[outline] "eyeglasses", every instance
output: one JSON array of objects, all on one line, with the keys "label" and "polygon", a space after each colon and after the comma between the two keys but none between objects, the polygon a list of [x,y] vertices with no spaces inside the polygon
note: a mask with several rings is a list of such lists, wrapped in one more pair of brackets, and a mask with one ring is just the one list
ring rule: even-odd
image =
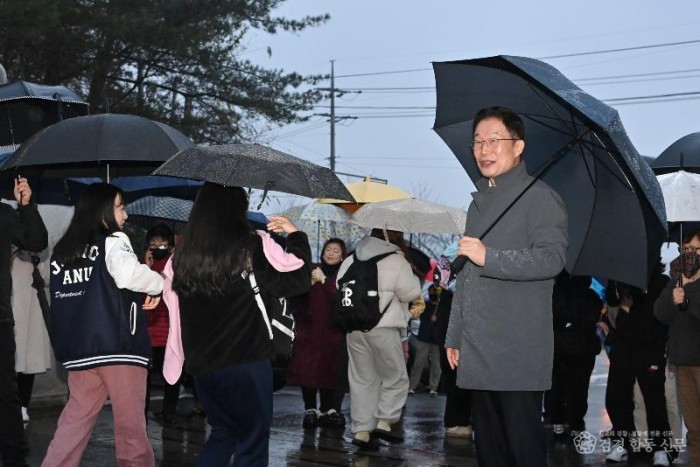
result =
[{"label": "eyeglasses", "polygon": [[516,141],[521,138],[490,138],[483,140],[476,140],[472,141],[471,146],[473,151],[481,150],[485,147],[489,149],[493,149],[497,148],[501,141]]},{"label": "eyeglasses", "polygon": [[700,249],[700,247],[688,246],[680,248],[679,246],[679,251],[683,253],[697,253]]}]

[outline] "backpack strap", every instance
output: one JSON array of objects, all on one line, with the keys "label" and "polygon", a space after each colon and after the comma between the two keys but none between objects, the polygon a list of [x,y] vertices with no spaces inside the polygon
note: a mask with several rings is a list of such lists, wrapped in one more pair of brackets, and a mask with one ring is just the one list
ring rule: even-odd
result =
[{"label": "backpack strap", "polygon": [[[367,260],[368,261],[374,263],[376,268],[378,262],[387,257],[396,253],[398,252],[390,252],[384,254],[378,255]],[[394,297],[392,295],[392,297],[383,310],[381,310],[381,314],[383,315],[388,309],[393,301]],[[353,254],[354,256],[356,254],[354,252]],[[377,290],[377,293],[379,293],[379,290]],[[357,257],[355,256],[355,260]]]},{"label": "backpack strap", "polygon": [[273,337],[273,333],[272,328],[266,309],[265,305],[260,294],[260,290],[257,284],[255,276],[252,270],[247,275],[249,282],[254,293],[255,299],[259,308],[261,312],[266,325],[268,329],[269,337],[272,341]]}]

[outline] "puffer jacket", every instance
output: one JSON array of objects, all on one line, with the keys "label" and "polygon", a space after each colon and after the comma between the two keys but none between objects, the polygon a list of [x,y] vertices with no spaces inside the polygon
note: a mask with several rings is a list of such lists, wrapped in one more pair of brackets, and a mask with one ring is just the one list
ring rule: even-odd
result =
[{"label": "puffer jacket", "polygon": [[[409,303],[420,296],[421,290],[419,279],[413,272],[411,267],[398,246],[374,237],[365,237],[358,242],[355,253],[360,261],[365,261],[382,254],[396,252],[377,262],[378,274],[378,285],[380,301],[380,310],[387,309],[375,328],[400,328],[405,329],[410,318]],[[352,254],[345,259],[340,268],[336,284],[340,281],[354,260]]]}]

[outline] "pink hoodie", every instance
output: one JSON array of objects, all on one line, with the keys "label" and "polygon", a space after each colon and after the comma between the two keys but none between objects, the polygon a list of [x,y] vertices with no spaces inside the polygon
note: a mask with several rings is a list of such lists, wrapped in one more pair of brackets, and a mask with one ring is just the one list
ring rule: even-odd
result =
[{"label": "pink hoodie", "polygon": [[[173,270],[172,255],[165,266],[163,273],[165,277],[163,288],[163,299],[169,310],[169,320],[170,326],[165,351],[163,370],[163,376],[170,385],[175,384],[180,378],[185,358],[182,343],[180,322],[179,301],[176,293],[172,288]],[[259,230],[255,232],[261,237],[265,256],[269,263],[279,272],[287,272],[296,270],[302,267],[304,262],[293,254],[285,252],[283,248],[273,240],[267,232]]]}]

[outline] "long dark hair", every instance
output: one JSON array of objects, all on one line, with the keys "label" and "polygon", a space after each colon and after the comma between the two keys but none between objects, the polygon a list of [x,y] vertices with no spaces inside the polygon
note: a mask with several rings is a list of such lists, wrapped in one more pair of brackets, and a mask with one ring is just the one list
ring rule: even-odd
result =
[{"label": "long dark hair", "polygon": [[408,245],[405,240],[403,232],[386,229],[373,228],[370,234],[370,236],[387,241],[399,247],[399,248],[403,253],[406,260],[410,265],[415,275],[422,277],[420,273],[417,270],[410,252]]},{"label": "long dark hair", "polygon": [[174,270],[173,287],[179,294],[213,296],[224,296],[233,282],[241,279],[241,273],[251,268],[254,234],[247,219],[248,199],[244,190],[239,187],[226,187],[206,182],[199,192],[192,208],[187,226],[174,256],[173,265]]},{"label": "long dark hair", "polygon": [[118,196],[123,205],[127,202],[121,189],[107,183],[96,183],[88,186],[81,194],[76,205],[72,219],[65,233],[55,246],[53,253],[54,259],[60,263],[69,264],[83,255],[87,247],[96,243],[99,236],[108,235],[121,230],[114,216],[115,201]]}]

